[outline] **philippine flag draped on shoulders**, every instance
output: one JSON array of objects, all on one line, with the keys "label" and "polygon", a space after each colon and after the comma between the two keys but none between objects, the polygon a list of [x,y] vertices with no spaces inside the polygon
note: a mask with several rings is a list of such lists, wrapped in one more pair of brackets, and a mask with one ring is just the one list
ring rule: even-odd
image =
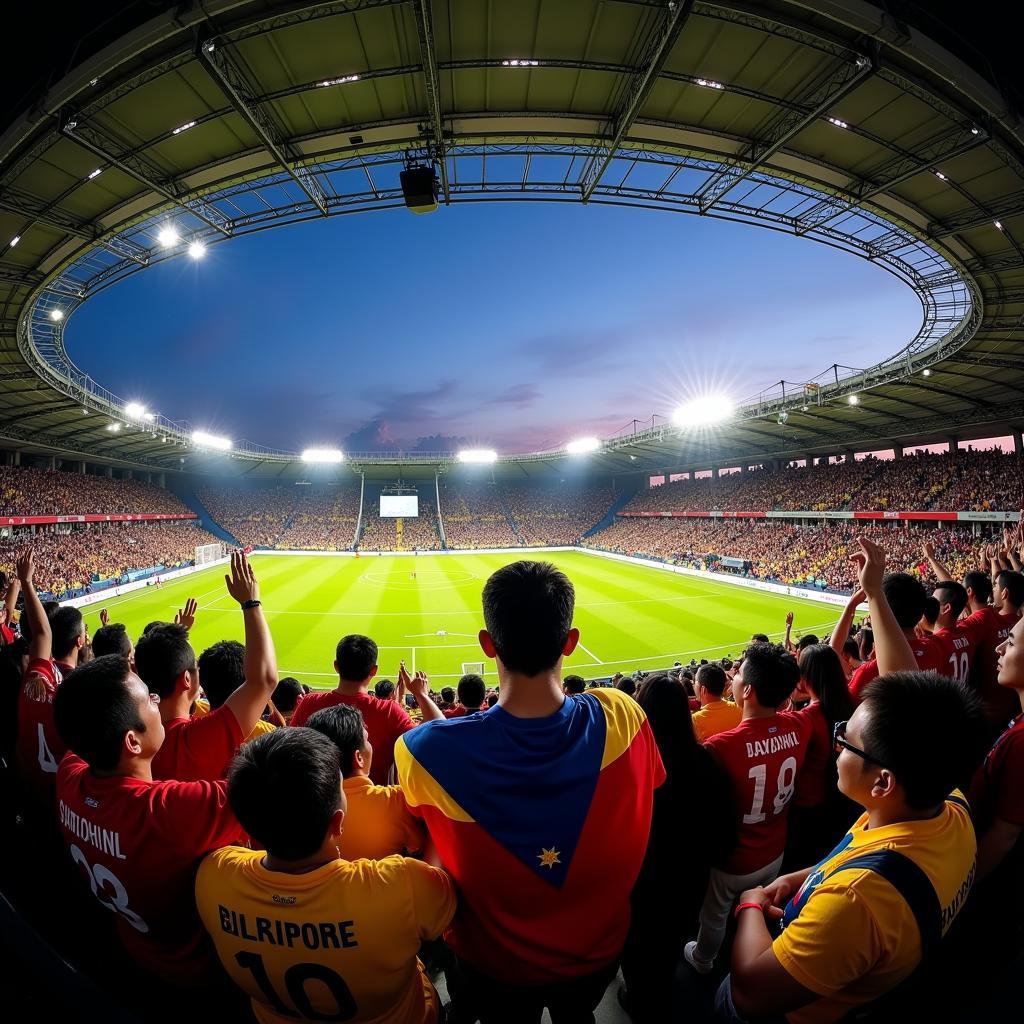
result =
[{"label": "philippine flag draped on shoulders", "polygon": [[411,810],[424,820],[446,869],[453,875],[461,894],[460,909],[446,938],[461,958],[492,977],[527,984],[554,981],[598,971],[618,956],[629,925],[629,895],[643,859],[649,835],[653,793],[666,777],[648,721],[637,703],[619,690],[602,688],[566,698],[558,713],[539,719],[517,718],[499,706],[461,718],[427,723],[403,735],[394,748],[399,777]]}]

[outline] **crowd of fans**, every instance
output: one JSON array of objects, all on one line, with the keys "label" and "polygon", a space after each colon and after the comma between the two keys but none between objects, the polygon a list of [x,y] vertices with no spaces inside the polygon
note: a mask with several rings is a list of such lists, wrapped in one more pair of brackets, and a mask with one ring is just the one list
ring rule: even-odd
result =
[{"label": "crowd of fans", "polygon": [[276,547],[295,506],[295,487],[264,488],[257,490],[235,487],[220,486],[198,488],[197,495],[213,519],[241,544],[248,547]]},{"label": "crowd of fans", "polygon": [[110,514],[192,514],[176,495],[161,487],[134,479],[125,479],[55,470],[47,470],[18,466],[0,466],[0,516],[28,516]]},{"label": "crowd of fans", "polygon": [[10,570],[14,563],[15,552],[28,545],[36,552],[40,567],[37,576],[37,589],[57,598],[104,580],[121,580],[128,572],[160,566],[170,570],[194,561],[196,546],[218,542],[216,537],[194,524],[184,521],[179,523],[134,522],[89,524],[66,530],[37,528],[35,533],[16,531],[12,536],[0,538],[0,564]]},{"label": "crowd of fans", "polygon": [[362,532],[357,545],[359,549],[371,551],[386,551],[439,550],[441,546],[435,503],[422,492],[419,496],[418,517],[405,517],[401,519],[379,517],[375,509],[368,515],[364,513]]},{"label": "crowd of fans", "polygon": [[455,483],[446,479],[440,491],[441,506],[446,545],[450,548],[470,549],[520,546],[520,540],[510,520],[503,497],[503,487],[492,481]]},{"label": "crowd of fans", "polygon": [[919,510],[968,511],[1017,510],[1024,499],[1024,470],[1021,459],[995,451],[961,450],[954,454],[907,453],[899,460],[866,459],[772,469],[763,468],[721,476],[676,480],[654,488],[639,491],[623,511],[774,511]]},{"label": "crowd of fans", "polygon": [[335,488],[325,489],[297,488],[296,502],[291,516],[277,541],[277,546],[285,549],[329,551],[352,550],[359,513],[360,491],[358,482]]},{"label": "crowd of fans", "polygon": [[[929,569],[921,549],[929,542],[959,575],[976,565],[980,551],[993,539],[986,532],[976,537],[970,524],[941,525],[913,522],[827,522],[795,525],[773,520],[654,518],[620,517],[615,524],[582,542],[584,546],[631,555],[636,555],[707,570],[739,572],[753,579],[846,592],[856,586],[856,573],[847,556],[854,537],[865,534],[886,547],[892,563],[919,577],[929,578]],[[721,563],[723,558],[739,559],[748,564],[742,569],[728,569]]]},{"label": "crowd of fans", "polygon": [[[245,641],[218,641],[197,656],[189,641],[197,604],[133,637],[104,614],[91,642],[78,609],[40,604],[36,589],[51,550],[21,550],[5,601],[1,652],[3,761],[18,768],[17,863],[31,868],[10,873],[25,910],[66,943],[104,988],[126,999],[146,1021],[178,1021],[197,1006],[218,1019],[242,1019],[244,998],[261,1021],[339,1019],[437,1024],[444,1013],[433,979],[445,974],[452,1022],[523,1022],[588,1020],[621,965],[620,1001],[636,1024],[701,1018],[713,991],[717,1021],[949,1019],[978,985],[922,984],[923,979],[995,973],[1021,951],[1024,745],[1024,575],[1013,569],[1021,537],[1016,530],[958,582],[937,549],[923,550],[936,584],[886,569],[887,551],[865,536],[846,546],[857,587],[828,637],[775,644],[757,633],[736,661],[702,661],[598,685],[560,671],[579,642],[571,581],[546,562],[515,562],[497,571],[483,587],[481,649],[495,663],[497,689],[471,674],[437,695],[423,672],[379,680],[377,645],[367,636],[347,635],[323,654],[339,676],[334,690],[311,692],[280,674],[256,576],[241,551],[233,555],[225,590],[239,605]],[[105,1016],[97,1007],[75,1004],[82,1020]],[[869,618],[855,627],[856,608],[866,602]]]},{"label": "crowd of fans", "polygon": [[584,534],[599,523],[615,501],[617,493],[612,487],[572,485],[564,482],[553,486],[530,488],[505,488],[505,498],[518,534],[525,546],[564,545],[577,543]]}]

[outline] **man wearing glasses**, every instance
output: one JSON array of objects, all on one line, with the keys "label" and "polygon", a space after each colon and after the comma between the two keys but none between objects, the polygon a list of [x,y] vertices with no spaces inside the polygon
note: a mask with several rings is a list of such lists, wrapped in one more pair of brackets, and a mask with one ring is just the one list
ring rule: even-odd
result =
[{"label": "man wearing glasses", "polygon": [[[839,790],[862,806],[865,812],[823,862],[743,893],[735,911],[738,925],[730,976],[724,980],[715,1005],[720,1018],[729,1021],[785,1019],[792,1024],[823,1024],[843,1019],[852,1009],[880,998],[909,976],[943,936],[962,907],[973,882],[976,842],[965,800],[953,787],[969,774],[985,749],[987,721],[982,703],[962,683],[917,670],[914,655],[882,592],[885,553],[863,537],[854,556],[872,616],[881,678],[871,685],[850,720],[835,725]],[[783,924],[782,933],[774,938],[768,922]]]}]

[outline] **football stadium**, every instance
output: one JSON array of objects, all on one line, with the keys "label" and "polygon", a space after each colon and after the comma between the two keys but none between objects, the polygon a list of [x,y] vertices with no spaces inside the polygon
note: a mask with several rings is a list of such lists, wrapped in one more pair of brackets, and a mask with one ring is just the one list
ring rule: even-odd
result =
[{"label": "football stadium", "polygon": [[0,138],[0,883],[4,1021],[440,1024],[725,1024],[1013,1020],[1024,952],[1024,480],[1024,100],[1010,19],[995,6],[885,0],[142,0],[4,12],[10,51]]}]

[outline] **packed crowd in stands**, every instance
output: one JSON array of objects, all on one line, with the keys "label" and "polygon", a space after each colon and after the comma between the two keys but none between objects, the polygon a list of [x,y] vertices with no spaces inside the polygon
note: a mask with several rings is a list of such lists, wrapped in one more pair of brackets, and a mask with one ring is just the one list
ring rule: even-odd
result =
[{"label": "packed crowd in stands", "polygon": [[37,577],[38,589],[57,598],[103,580],[122,579],[126,573],[158,566],[171,569],[190,564],[194,559],[196,546],[219,542],[216,537],[194,524],[184,521],[180,523],[143,523],[137,522],[90,524],[67,531],[37,529],[36,534],[20,533],[0,539],[0,565],[10,572],[13,566],[15,552],[28,544],[36,553],[41,567]]},{"label": "packed crowd in stands", "polygon": [[18,466],[0,466],[0,516],[119,514],[192,514],[173,492],[152,484],[133,479],[124,479],[56,470],[47,470]]},{"label": "packed crowd in stands", "polygon": [[[1024,735],[1024,577],[1012,568],[1022,535],[1018,529],[988,550],[988,571],[971,570],[958,580],[938,549],[922,551],[936,582],[927,588],[868,537],[846,545],[858,586],[827,637],[774,644],[758,633],[735,661],[699,662],[597,684],[562,674],[562,660],[578,645],[572,582],[549,563],[517,561],[495,572],[483,587],[481,648],[497,675],[496,690],[472,673],[438,695],[423,672],[379,680],[377,646],[369,636],[323,637],[323,658],[337,673],[336,689],[312,692],[279,673],[259,583],[243,552],[233,554],[225,591],[238,605],[245,637],[194,651],[188,633],[199,613],[191,601],[172,623],[153,622],[137,637],[106,617],[89,644],[81,612],[69,606],[44,608],[36,594],[53,549],[22,550],[6,596],[2,648],[4,762],[17,766],[18,824],[3,849],[23,869],[9,872],[13,899],[82,968],[147,1022],[196,1018],[197,998],[210,1019],[243,1020],[247,1001],[260,1021],[345,1019],[376,1024],[437,1024],[441,1020],[506,1024],[587,1021],[621,968],[620,1002],[636,1024],[706,1020],[712,997],[717,1021],[789,1020],[797,1024],[958,1018],[1021,951]],[[105,1005],[78,986],[74,1011],[80,1019],[108,1019]],[[450,1007],[433,984],[443,973]]]},{"label": "packed crowd in stands", "polygon": [[297,488],[296,500],[290,519],[277,540],[277,546],[286,549],[309,550],[352,550],[359,513],[360,489],[357,482],[337,488],[324,489],[307,487]]},{"label": "packed crowd in stands", "polygon": [[976,537],[970,525],[953,523],[940,526],[928,523],[862,522],[827,522],[795,525],[774,520],[624,518],[583,542],[584,546],[656,559],[700,569],[722,571],[721,558],[737,558],[749,563],[744,574],[754,579],[847,592],[856,586],[856,574],[847,557],[853,538],[865,534],[886,547],[892,563],[917,576],[929,578],[929,568],[922,554],[923,544],[931,542],[944,560],[959,574],[973,568],[983,547],[993,539],[986,532]]},{"label": "packed crowd in stands", "polygon": [[237,487],[201,487],[197,492],[198,497],[213,519],[242,545],[252,547],[275,547],[295,507],[295,487],[264,488],[256,490]]},{"label": "packed crowd in stands", "polygon": [[399,519],[379,517],[375,508],[364,515],[362,534],[358,543],[358,549],[374,551],[420,550],[427,551],[441,549],[441,542],[438,530],[435,503],[423,492],[419,493],[418,516]]},{"label": "packed crowd in stands", "polygon": [[678,480],[636,493],[623,511],[771,511],[922,510],[967,511],[1017,510],[1024,499],[1024,470],[1019,458],[996,451],[961,450],[954,454],[907,453],[899,460],[866,459],[808,466],[792,466],[776,470],[764,468],[721,476]]},{"label": "packed crowd in stands", "polygon": [[448,547],[467,549],[519,546],[520,540],[508,517],[502,494],[502,486],[491,481],[475,482],[464,481],[456,483],[446,479],[440,491],[441,508],[444,525],[445,540]]},{"label": "packed crowd in stands", "polygon": [[529,488],[505,488],[505,500],[510,510],[517,532],[525,546],[537,546],[574,544],[603,518],[615,501],[616,491],[608,486],[582,486],[563,483],[554,486]]}]

